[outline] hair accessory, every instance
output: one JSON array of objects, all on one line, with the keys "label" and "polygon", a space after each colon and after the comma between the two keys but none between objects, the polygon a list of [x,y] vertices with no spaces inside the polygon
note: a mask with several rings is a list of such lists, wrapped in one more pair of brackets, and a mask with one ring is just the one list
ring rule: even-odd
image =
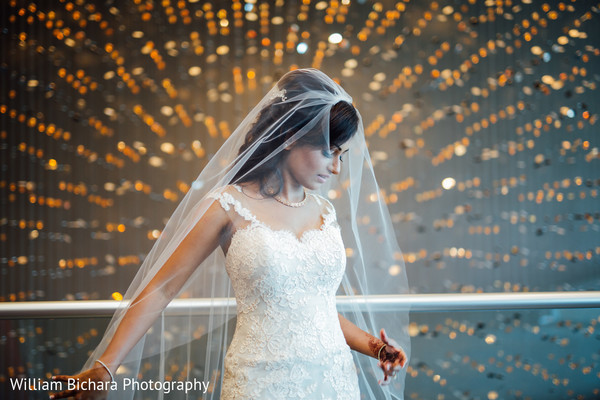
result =
[{"label": "hair accessory", "polygon": [[106,364],[99,359],[96,359],[95,361],[102,365],[106,370],[109,374],[111,378],[111,382],[114,382],[115,380],[113,375],[110,370],[106,365]]},{"label": "hair accessory", "polygon": [[281,98],[282,101],[286,101],[287,100],[286,91],[287,93],[286,89],[283,89],[279,90],[273,90],[275,91],[271,94],[270,99]]},{"label": "hair accessory", "polygon": [[307,196],[305,191],[304,193],[304,199],[299,202],[289,202],[285,200],[278,196],[273,196],[274,199],[280,203],[285,205],[289,207],[293,207],[295,208],[303,206],[306,202],[307,200]]},{"label": "hair accessory", "polygon": [[381,346],[378,352],[377,360],[378,359],[380,361],[381,361],[380,356],[382,351],[387,345],[385,344]]}]

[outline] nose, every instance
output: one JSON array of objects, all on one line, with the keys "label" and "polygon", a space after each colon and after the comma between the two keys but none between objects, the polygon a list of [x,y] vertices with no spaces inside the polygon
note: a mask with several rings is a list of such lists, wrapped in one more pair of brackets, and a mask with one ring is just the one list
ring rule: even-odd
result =
[{"label": "nose", "polygon": [[330,167],[330,172],[333,174],[338,175],[340,171],[340,164],[341,162],[339,158],[340,157],[334,156]]}]

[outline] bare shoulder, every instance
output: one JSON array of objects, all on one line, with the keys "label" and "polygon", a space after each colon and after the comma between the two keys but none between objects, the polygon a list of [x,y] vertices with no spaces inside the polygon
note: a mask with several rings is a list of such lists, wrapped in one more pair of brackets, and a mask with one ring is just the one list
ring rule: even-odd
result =
[{"label": "bare shoulder", "polygon": [[207,195],[196,207],[196,213],[200,214],[198,219],[203,223],[197,224],[209,228],[216,228],[220,230],[224,229],[230,222],[230,218],[226,210],[223,206],[220,196],[223,192],[224,193],[230,189],[226,187],[219,190],[216,190]]},{"label": "bare shoulder", "polygon": [[227,189],[231,191],[234,195],[243,193],[248,196],[256,198],[262,197],[260,186],[257,182],[243,182],[245,183],[228,185]]}]

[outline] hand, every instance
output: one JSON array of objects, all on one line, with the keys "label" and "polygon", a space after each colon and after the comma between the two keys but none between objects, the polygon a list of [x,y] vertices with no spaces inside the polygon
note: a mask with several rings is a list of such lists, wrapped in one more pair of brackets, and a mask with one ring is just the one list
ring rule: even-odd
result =
[{"label": "hand", "polygon": [[[50,393],[50,399],[56,399],[72,397],[78,400],[103,400],[107,398],[109,388],[111,384],[111,378],[106,369],[96,363],[94,367],[76,375],[57,375],[52,377],[52,380],[64,382],[63,387],[71,378],[75,385],[78,381],[80,386],[70,390],[64,390],[60,392]],[[104,388],[108,390],[98,390]]]},{"label": "hand", "polygon": [[385,343],[385,347],[381,351],[379,358],[378,366],[383,369],[384,377],[383,381],[380,380],[379,383],[381,386],[385,386],[391,383],[391,380],[395,375],[397,371],[404,367],[406,360],[406,354],[395,341],[387,336],[384,329],[381,329],[380,334],[381,340]]}]

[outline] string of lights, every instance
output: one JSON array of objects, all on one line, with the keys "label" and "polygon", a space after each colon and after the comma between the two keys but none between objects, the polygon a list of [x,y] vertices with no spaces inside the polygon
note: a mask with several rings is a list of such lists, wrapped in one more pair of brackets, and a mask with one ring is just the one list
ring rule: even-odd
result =
[{"label": "string of lights", "polygon": [[[136,0],[129,2],[78,0],[9,0],[0,5],[0,149],[2,168],[0,176],[0,301],[119,299],[177,204],[190,189],[204,183],[193,180],[250,109],[285,71],[301,67],[321,68],[349,91],[364,120],[365,132],[382,195],[390,209],[412,290],[416,293],[456,292],[460,293],[583,290],[598,289],[600,249],[595,238],[600,228],[598,201],[600,156],[596,135],[598,116],[599,4],[591,1],[475,0],[446,1],[284,0]],[[406,399],[488,398],[597,398],[598,354],[586,351],[597,343],[597,316],[580,310],[569,315],[556,311],[527,313],[527,321],[504,312],[460,316],[418,315],[409,328],[414,341],[416,361],[408,367]],[[22,375],[46,377],[78,367],[103,330],[96,320],[61,322],[30,320],[0,323],[1,382]],[[174,355],[169,378],[180,380],[203,365]],[[383,266],[392,276],[401,272],[399,264]],[[369,226],[368,216],[359,216],[359,223]],[[356,257],[353,247],[346,248],[347,257]],[[148,361],[140,373],[154,368]],[[198,340],[206,332],[198,326]]]}]

